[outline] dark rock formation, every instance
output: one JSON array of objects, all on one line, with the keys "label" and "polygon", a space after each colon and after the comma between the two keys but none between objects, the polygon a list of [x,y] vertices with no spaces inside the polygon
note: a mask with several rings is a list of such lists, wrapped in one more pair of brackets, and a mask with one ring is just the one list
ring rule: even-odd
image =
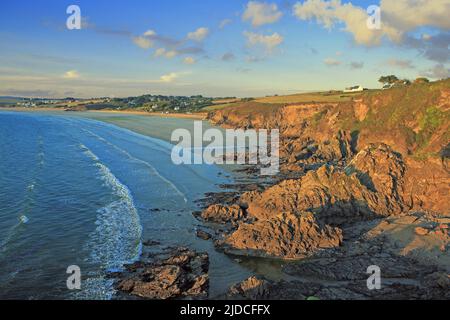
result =
[{"label": "dark rock formation", "polygon": [[223,240],[216,243],[229,252],[265,256],[272,256],[290,259],[302,258],[310,255],[321,249],[337,247],[342,243],[343,235],[339,227],[359,222],[406,213],[414,208],[423,209],[427,207],[425,203],[414,203],[414,190],[424,190],[416,185],[415,189],[408,187],[412,183],[408,175],[408,170],[402,156],[383,143],[379,145],[371,145],[361,151],[344,167],[325,165],[316,170],[309,171],[300,179],[285,180],[261,192],[255,191],[244,193],[237,204],[229,206],[213,205],[206,209],[201,216],[204,220],[231,224],[235,227]]},{"label": "dark rock formation", "polygon": [[263,220],[258,220],[253,223],[241,223],[238,229],[226,238],[221,245],[228,252],[248,254],[252,255],[265,257],[270,256],[282,257],[286,259],[291,259],[302,258],[312,254],[318,250],[328,248],[332,248],[340,245],[343,239],[341,230],[328,225],[324,225],[316,221],[313,214],[305,212],[300,214],[286,213],[282,213],[275,217]]},{"label": "dark rock formation", "polygon": [[217,223],[221,224],[228,223],[235,224],[240,221],[246,219],[246,212],[238,205],[225,206],[221,205],[212,205],[205,210],[201,213],[201,217],[204,221]]},{"label": "dark rock formation", "polygon": [[196,236],[201,239],[206,240],[208,240],[212,238],[212,235],[204,231],[199,229],[199,230],[196,231]]},{"label": "dark rock formation", "polygon": [[208,297],[209,281],[208,273],[209,265],[208,253],[197,253],[186,248],[177,248],[172,250],[168,250],[160,254],[155,256],[148,262],[140,262],[126,266],[127,272],[120,275],[118,283],[116,287],[120,291],[136,296],[147,299],[169,299],[185,297],[204,298]]}]

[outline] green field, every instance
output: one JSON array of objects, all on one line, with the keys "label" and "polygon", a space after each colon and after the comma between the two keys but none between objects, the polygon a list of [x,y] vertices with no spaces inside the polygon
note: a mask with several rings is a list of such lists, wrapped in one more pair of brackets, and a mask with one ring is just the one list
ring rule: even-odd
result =
[{"label": "green field", "polygon": [[[334,91],[303,93],[280,96],[275,96],[256,98],[250,102],[253,107],[257,104],[276,105],[281,105],[301,103],[333,103],[350,101],[355,98],[359,97],[365,93],[378,91],[380,90],[370,90],[368,91],[353,93],[346,93]],[[247,106],[248,102],[239,101],[235,102],[213,105],[202,109],[202,111],[210,112],[220,110],[226,108]]]},{"label": "green field", "polygon": [[260,98],[255,99],[256,102],[263,103],[273,103],[288,104],[299,103],[322,102],[331,102],[329,103],[338,102],[342,102],[349,101],[354,98],[362,95],[362,92],[353,93],[333,92],[314,92],[312,93],[305,93],[289,95],[281,96],[275,96]]}]

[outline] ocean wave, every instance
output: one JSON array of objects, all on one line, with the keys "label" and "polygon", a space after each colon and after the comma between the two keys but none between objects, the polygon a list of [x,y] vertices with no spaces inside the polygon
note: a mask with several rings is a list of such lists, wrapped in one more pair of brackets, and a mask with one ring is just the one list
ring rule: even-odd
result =
[{"label": "ocean wave", "polygon": [[106,144],[112,147],[125,155],[131,160],[140,163],[148,168],[149,168],[152,173],[163,181],[173,189],[183,200],[186,204],[188,201],[186,195],[178,189],[174,183],[162,175],[149,163],[148,162],[141,159],[135,157],[125,150],[108,141],[102,137],[96,134],[89,130],[85,129],[82,130],[84,130],[91,135]]},{"label": "ocean wave", "polygon": [[36,179],[34,178],[26,187],[26,194],[23,206],[20,207],[19,211],[23,213],[17,216],[18,223],[11,227],[9,231],[5,233],[6,237],[0,243],[0,253],[3,253],[8,247],[8,245],[11,241],[21,230],[21,226],[26,224],[30,221],[29,217],[24,214],[29,214],[33,208],[34,204],[34,192],[36,185]]},{"label": "ocean wave", "polygon": [[116,200],[97,210],[96,230],[90,235],[86,248],[90,253],[90,257],[87,261],[101,266],[101,270],[96,274],[90,277],[86,283],[86,288],[80,293],[80,297],[87,297],[91,299],[108,299],[114,292],[111,280],[104,278],[107,272],[122,269],[124,264],[132,263],[138,259],[141,253],[142,246],[141,241],[142,229],[138,212],[134,204],[133,198],[128,188],[118,180],[108,167],[104,165],[96,155],[84,145],[80,145],[84,153],[95,162],[95,166],[98,168],[100,177],[106,186],[110,188]]},{"label": "ocean wave", "polygon": [[38,139],[38,151],[37,156],[39,168],[41,168],[44,166],[45,162],[45,155],[44,144],[44,140],[42,136],[39,136]]},{"label": "ocean wave", "polygon": [[[170,157],[173,152],[169,149],[174,146],[170,143],[165,141],[159,141],[155,138],[132,131],[132,130],[99,120],[88,119],[84,119],[81,121],[90,123],[96,127],[101,128],[107,127],[116,130],[121,130],[118,132],[125,132],[129,135],[133,136],[145,141],[150,144],[152,149],[158,152],[163,153]],[[195,170],[192,166],[188,165],[184,165],[184,168],[190,172],[196,177],[205,181],[211,184],[215,184],[216,180],[206,177]],[[76,121],[71,121],[71,125],[75,125],[78,130],[82,130],[104,142],[109,143],[107,140],[97,135],[91,131],[80,126],[78,118]],[[117,139],[118,138],[124,138],[119,136],[115,135]],[[144,146],[141,142],[140,145]],[[110,134],[114,136],[111,132]]]},{"label": "ocean wave", "polygon": [[100,161],[98,157],[88,148],[83,144],[80,143],[79,146],[84,153],[86,155],[92,160],[95,162],[99,162]]},{"label": "ocean wave", "polygon": [[28,216],[22,215],[18,217],[18,223],[11,227],[9,231],[5,233],[6,237],[0,243],[0,254],[5,252],[8,248],[8,245],[11,241],[18,233],[22,225],[28,224],[29,220]]}]

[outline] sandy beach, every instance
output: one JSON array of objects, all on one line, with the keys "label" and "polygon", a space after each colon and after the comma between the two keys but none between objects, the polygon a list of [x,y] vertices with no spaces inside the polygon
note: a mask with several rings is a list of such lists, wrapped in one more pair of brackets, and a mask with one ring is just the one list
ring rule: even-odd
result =
[{"label": "sandy beach", "polygon": [[[194,114],[176,113],[169,114],[163,113],[151,113],[140,111],[132,111],[126,110],[122,111],[114,110],[87,110],[85,111],[80,111],[84,113],[101,114],[112,114],[135,115],[152,117],[175,118],[186,119],[203,120],[207,118],[207,113],[192,113]],[[56,108],[36,108],[14,107],[0,107],[0,110],[6,111],[29,112],[69,112],[78,113],[79,111],[70,111],[64,109]]]}]

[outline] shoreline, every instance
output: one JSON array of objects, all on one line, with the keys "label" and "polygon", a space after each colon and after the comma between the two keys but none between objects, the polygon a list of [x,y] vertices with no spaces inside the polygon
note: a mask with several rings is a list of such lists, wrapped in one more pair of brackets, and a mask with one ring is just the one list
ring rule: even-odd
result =
[{"label": "shoreline", "polygon": [[36,113],[43,112],[58,112],[71,114],[75,114],[81,112],[97,114],[115,114],[132,115],[136,115],[148,117],[173,118],[185,119],[202,120],[206,120],[208,113],[204,112],[200,113],[187,114],[183,113],[173,113],[169,114],[161,113],[150,113],[142,111],[132,111],[127,110],[123,111],[115,110],[93,110],[73,111],[64,109],[54,108],[36,108],[14,107],[0,107],[0,111],[5,111],[28,112]]},{"label": "shoreline", "polygon": [[[200,202],[202,209],[193,216],[204,226],[197,235],[214,246],[215,250],[235,259],[241,265],[250,270],[253,276],[233,286],[226,298],[238,297],[246,299],[269,298],[285,299],[317,297],[321,299],[376,299],[387,294],[393,298],[433,298],[444,296],[442,289],[448,287],[448,249],[450,220],[444,215],[434,216],[427,206],[411,206],[408,202],[408,192],[396,187],[409,184],[419,176],[415,167],[409,167],[408,159],[389,145],[382,143],[365,145],[358,149],[342,150],[341,146],[351,146],[352,139],[330,132],[327,137],[318,130],[320,123],[305,132],[318,142],[318,148],[296,160],[296,167],[290,163],[284,169],[296,168],[298,176],[291,180],[281,172],[277,177],[281,181],[269,186],[243,184],[236,181],[225,190],[206,194]],[[367,266],[380,265],[385,273],[391,275],[382,292],[370,291],[358,281],[366,278]],[[247,114],[233,114],[234,118],[225,111],[216,111],[208,122],[215,127],[238,127],[247,123]],[[91,114],[121,114],[181,118],[174,114],[147,114],[142,112],[112,111],[86,111]],[[310,116],[291,106],[292,118],[282,119],[295,127],[302,119],[311,122]],[[351,165],[367,175],[378,187],[368,187],[363,179],[343,171]],[[272,259],[282,264],[275,270],[281,274],[280,280],[267,276],[266,267]],[[385,188],[379,177],[392,177],[392,169],[397,183],[392,183],[392,188]],[[324,194],[331,194],[339,200],[328,203]],[[333,161],[339,156],[341,168],[333,166]],[[320,190],[312,198],[305,190]],[[276,214],[286,208],[292,211],[280,216]],[[330,140],[340,142],[335,144],[325,143],[324,136]],[[435,192],[427,184],[423,192]],[[296,194],[297,198],[289,199],[287,192]],[[376,199],[388,199],[386,206]],[[248,288],[262,288],[264,292],[255,291]],[[303,144],[295,151],[301,154]],[[339,104],[331,110],[341,110]],[[242,176],[252,176],[250,170]],[[326,123],[328,118],[316,120]],[[268,213],[260,208],[271,208]],[[310,212],[311,208],[318,208],[316,212]],[[412,270],[405,275],[402,270]],[[397,193],[403,195],[395,199]],[[314,153],[321,157],[315,159]],[[411,287],[411,281],[417,284]],[[316,169],[312,164],[319,165]],[[373,168],[366,165],[373,164]]]},{"label": "shoreline", "polygon": [[[190,249],[199,252],[209,252],[208,257],[209,261],[208,266],[209,271],[208,276],[211,282],[207,287],[212,299],[216,299],[227,292],[228,287],[246,278],[252,271],[236,263],[226,255],[212,247],[210,243],[198,237],[196,231],[207,229],[206,225],[196,220],[192,213],[196,210],[198,210],[197,203],[205,198],[209,192],[217,192],[221,191],[221,187],[219,183],[231,183],[231,173],[220,170],[221,174],[217,175],[207,176],[207,171],[195,171],[200,174],[199,181],[202,176],[206,176],[211,183],[217,184],[217,187],[206,185],[210,184],[204,181],[196,183],[201,187],[196,188],[186,189],[199,193],[198,197],[192,197],[192,207],[187,208],[183,219],[181,216],[178,209],[170,209],[164,204],[159,204],[156,202],[152,202],[151,206],[147,204],[149,216],[145,216],[141,222],[144,230],[142,238],[143,248],[143,254],[139,259],[137,263],[144,263],[148,262],[146,257],[164,250],[170,250],[171,247],[179,247],[185,243],[189,243]],[[158,221],[158,215],[167,222],[171,219],[185,222],[182,228],[179,236],[182,237],[178,244],[174,237],[167,242],[168,237],[160,234],[153,235],[149,222]],[[154,136],[143,134],[130,129],[125,126],[116,124],[117,129],[132,131],[146,137],[155,138]],[[118,294],[114,299],[131,299],[130,295]],[[106,275],[116,281],[120,278],[113,272]],[[223,273],[221,270],[221,265],[228,265],[227,269]],[[56,118],[67,113],[60,113],[50,117]],[[132,141],[125,135],[117,134],[128,141]],[[182,174],[180,178],[187,178],[192,176]],[[155,122],[144,117],[146,123]],[[176,226],[172,226],[167,232],[174,232],[169,230],[170,229],[176,230]],[[30,116],[39,116],[43,113],[35,113]],[[156,121],[164,123],[164,127],[166,121],[155,119]],[[165,177],[164,170],[158,169]],[[117,174],[112,166],[111,171]],[[228,270],[235,271],[230,275]],[[187,119],[183,122],[193,122]],[[206,275],[202,274],[201,281]],[[190,179],[191,183],[197,179]],[[195,173],[192,178],[198,177]],[[129,186],[125,179],[124,184]],[[130,117],[132,122],[135,118]],[[160,245],[153,245],[158,242]],[[134,190],[131,186],[129,190]],[[150,215],[155,217],[149,218]],[[139,199],[138,195],[135,199]],[[164,225],[160,223],[156,225]],[[103,123],[104,121],[97,120]]]}]

